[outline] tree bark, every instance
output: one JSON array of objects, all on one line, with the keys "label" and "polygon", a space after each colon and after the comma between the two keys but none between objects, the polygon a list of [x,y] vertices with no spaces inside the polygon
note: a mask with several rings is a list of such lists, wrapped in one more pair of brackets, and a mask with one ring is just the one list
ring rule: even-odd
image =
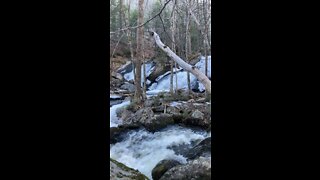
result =
[{"label": "tree bark", "polygon": [[174,53],[169,47],[162,43],[159,36],[156,32],[151,32],[151,36],[153,37],[155,41],[158,46],[162,50],[173,60],[180,66],[185,70],[193,74],[205,87],[207,93],[210,94],[211,94],[211,82],[205,74],[203,74],[200,70],[193,66],[187,63]]},{"label": "tree bark", "polygon": [[[207,61],[208,63],[207,56],[207,47],[211,46],[209,45],[209,41],[207,35],[205,33],[205,28],[200,28],[202,27],[199,22],[198,20],[191,10],[189,10],[190,15],[192,16],[194,20],[198,27],[198,28],[202,35],[204,39],[204,43],[205,59],[206,57],[205,62],[205,74],[207,77],[207,67],[208,69],[207,64],[208,64]],[[206,26],[206,25],[207,24],[203,25]],[[205,21],[206,23],[206,20]]]},{"label": "tree bark", "polygon": [[[187,10],[186,15],[187,15],[186,26],[186,42],[185,46],[186,44],[185,53],[186,60],[189,64],[189,53],[190,55],[191,51],[189,51],[189,39],[190,33],[189,33],[190,17],[188,12],[189,10],[190,0],[187,0],[186,6]],[[188,71],[187,73],[187,77],[188,91],[190,94],[191,88],[190,78],[190,74]]]},{"label": "tree bark", "polygon": [[[172,11],[173,15],[172,13],[171,29],[171,36],[172,42],[171,46],[172,44],[172,49],[175,50],[175,23],[176,23],[175,20],[175,6],[174,4]],[[173,62],[171,59],[170,66],[171,73],[170,80],[170,92],[172,96],[173,94],[173,78],[174,74],[173,69]],[[176,90],[177,88],[177,79],[176,81]]]},{"label": "tree bark", "polygon": [[[130,60],[132,64],[133,73],[134,75],[134,80],[135,78],[135,71],[134,60],[133,53],[132,42],[131,37],[132,39],[132,34],[130,29],[127,29],[126,32],[128,43],[130,51]],[[128,0],[128,8],[127,12],[128,14],[125,19],[125,26],[129,26],[130,20],[129,22],[130,18],[130,0]]]},{"label": "tree bark", "polygon": [[[141,104],[141,103],[143,99],[142,95],[141,80],[141,65],[142,59],[143,57],[141,56],[143,49],[142,50],[143,32],[143,26],[140,26],[142,27],[137,28],[137,48],[135,68],[136,68],[136,73],[135,78],[136,76],[135,83],[135,89],[136,87],[135,96],[135,100],[137,104]],[[142,24],[143,23],[144,7],[143,9],[144,0],[139,0],[138,3],[139,12],[138,17],[138,24]]]}]

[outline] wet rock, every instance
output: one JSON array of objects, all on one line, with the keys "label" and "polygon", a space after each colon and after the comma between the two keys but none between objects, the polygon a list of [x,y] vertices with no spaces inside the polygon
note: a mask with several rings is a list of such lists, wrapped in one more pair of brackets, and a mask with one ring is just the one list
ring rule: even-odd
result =
[{"label": "wet rock", "polygon": [[152,172],[152,176],[153,180],[159,180],[164,173],[170,169],[176,166],[182,164],[175,160],[163,160],[161,161],[153,168]]},{"label": "wet rock", "polygon": [[148,76],[148,79],[152,82],[153,82],[160,76],[169,71],[170,71],[170,64],[168,64],[156,62],[155,68],[153,72]]},{"label": "wet rock", "polygon": [[132,112],[128,110],[124,109],[121,114],[120,117],[120,119],[127,119],[133,116],[133,112]]},{"label": "wet rock", "polygon": [[110,140],[110,144],[114,144],[118,142],[120,142],[125,139],[125,134],[129,131],[134,129],[138,129],[141,128],[137,125],[131,124],[133,125],[120,125],[117,127],[110,127],[110,137],[109,135]]},{"label": "wet rock", "polygon": [[164,112],[165,108],[162,104],[161,106],[157,106],[152,108],[153,111],[156,112]]},{"label": "wet rock", "polygon": [[135,113],[135,115],[138,121],[142,124],[144,124],[149,123],[154,114],[154,111],[153,113],[152,108],[148,107],[140,109]]},{"label": "wet rock", "polygon": [[145,107],[147,108],[142,108],[140,109],[132,115],[130,117],[123,119],[123,123],[127,125],[132,124],[138,125],[142,125],[148,123],[154,115],[154,114],[151,107]]},{"label": "wet rock", "polygon": [[135,92],[135,88],[134,84],[133,84],[126,82],[122,85],[121,86],[120,88],[126,90],[128,90],[130,92]]},{"label": "wet rock", "polygon": [[170,125],[174,124],[174,120],[171,114],[162,114],[164,113],[158,114],[154,114],[154,113],[151,107],[148,107],[140,109],[135,113],[134,114],[129,111],[125,110],[123,111],[121,116],[123,121],[123,125],[129,126],[127,125],[136,126],[141,126],[145,127],[148,131],[154,132],[164,128]]},{"label": "wet rock", "polygon": [[199,103],[202,102],[200,103],[206,102],[206,98],[200,98],[195,101]]},{"label": "wet rock", "polygon": [[189,117],[185,119],[181,119],[183,120],[179,123],[182,123],[188,126],[194,126],[201,127],[206,129],[210,127],[211,123],[210,119],[202,119],[190,117]]},{"label": "wet rock", "polygon": [[190,116],[194,118],[203,119],[204,118],[204,114],[198,110],[196,109],[197,110],[193,111],[192,115]]},{"label": "wet rock", "polygon": [[122,74],[123,75],[132,71],[133,70],[133,66],[131,62],[127,62],[127,63],[118,69],[117,72]]},{"label": "wet rock", "polygon": [[133,179],[140,180],[148,180],[148,178],[137,170],[130,168],[123,164],[115,160],[110,158],[110,180],[135,180]]},{"label": "wet rock", "polygon": [[195,145],[195,142],[191,142],[192,144],[193,145],[189,144],[176,144],[169,146],[168,145],[168,149],[172,149],[175,153],[175,154],[184,156],[185,158],[186,156],[189,152],[191,148]]},{"label": "wet rock", "polygon": [[118,87],[122,85],[123,83],[123,81],[119,79],[117,79],[113,77],[112,77],[110,81],[110,86],[113,87]]},{"label": "wet rock", "polygon": [[212,156],[211,155],[211,137],[209,137],[205,139],[188,151],[188,152],[185,156],[189,159],[195,159],[201,156],[206,157]]},{"label": "wet rock", "polygon": [[120,137],[121,133],[125,130],[117,127],[110,127],[110,137],[109,135],[110,140],[110,144],[114,144],[121,141],[123,139]]},{"label": "wet rock", "polygon": [[144,122],[144,127],[149,131],[153,132],[158,131],[170,125],[174,124],[174,120],[172,116],[173,115],[165,114],[159,114],[161,115],[156,115],[153,117],[148,121]]},{"label": "wet rock", "polygon": [[188,126],[196,126],[208,129],[211,125],[211,112],[210,108],[207,104],[195,103],[181,103],[174,106],[171,106],[167,107],[167,113],[173,115],[173,118],[176,123],[180,123],[184,124]]},{"label": "wet rock", "polygon": [[120,80],[121,81],[125,80],[124,79],[122,75],[120,73],[112,72],[111,76],[112,74],[112,78],[113,77]]},{"label": "wet rock", "polygon": [[183,165],[178,165],[170,169],[164,173],[160,180],[176,180],[185,179],[204,180],[210,180],[211,178],[211,157],[200,157],[200,158],[190,161],[187,164]]},{"label": "wet rock", "polygon": [[119,104],[123,102],[123,100],[110,100],[110,107],[114,105],[115,105]]}]

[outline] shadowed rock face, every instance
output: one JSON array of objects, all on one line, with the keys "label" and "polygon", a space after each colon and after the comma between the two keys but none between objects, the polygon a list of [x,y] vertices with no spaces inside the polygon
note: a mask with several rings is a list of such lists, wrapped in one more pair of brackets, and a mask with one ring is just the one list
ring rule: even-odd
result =
[{"label": "shadowed rock face", "polygon": [[128,167],[121,163],[116,161],[117,160],[110,159],[110,180],[148,180],[148,178],[144,175],[138,171]]},{"label": "shadowed rock face", "polygon": [[184,165],[178,165],[172,168],[165,172],[166,173],[162,176],[161,176],[160,180],[176,180],[185,179],[204,180],[210,180],[211,178],[211,157],[201,157],[199,158],[191,161]]},{"label": "shadowed rock face", "polygon": [[205,139],[191,149],[190,149],[186,155],[187,158],[189,159],[193,159],[197,158],[201,156],[211,156],[211,137],[209,137]]},{"label": "shadowed rock face", "polygon": [[147,108],[142,108],[137,111],[134,113],[126,113],[126,110],[123,110],[123,111],[119,113],[123,120],[123,125],[129,125],[140,126],[144,127],[149,131],[154,132],[173,124],[174,124],[174,119],[173,121],[172,115],[162,113],[160,114],[154,114],[153,109],[150,107],[145,107]]},{"label": "shadowed rock face", "polygon": [[152,176],[153,180],[159,180],[164,173],[175,166],[179,165],[181,164],[177,161],[173,160],[163,160],[159,162],[152,171]]}]

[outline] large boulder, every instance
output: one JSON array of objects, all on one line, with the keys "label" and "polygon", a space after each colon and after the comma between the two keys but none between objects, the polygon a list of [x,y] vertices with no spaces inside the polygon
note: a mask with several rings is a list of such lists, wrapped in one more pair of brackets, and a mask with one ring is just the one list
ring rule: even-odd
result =
[{"label": "large boulder", "polygon": [[192,112],[191,117],[199,119],[204,119],[204,113],[203,113],[200,111],[196,109],[196,110]]},{"label": "large boulder", "polygon": [[110,180],[148,180],[148,178],[137,170],[130,168],[123,164],[115,160],[110,158]]},{"label": "large boulder", "polygon": [[110,144],[114,144],[121,141],[125,138],[125,134],[129,131],[131,130],[140,128],[139,126],[135,125],[131,124],[133,125],[120,125],[117,127],[110,127],[110,134],[109,138],[110,140]]},{"label": "large boulder", "polygon": [[186,155],[187,158],[191,160],[191,159],[195,159],[201,156],[206,157],[212,156],[211,155],[211,137],[209,137],[205,139],[191,149],[190,149]]},{"label": "large boulder", "polygon": [[120,80],[121,81],[125,80],[124,79],[123,76],[119,73],[115,72],[112,72],[111,76],[112,74],[112,78],[113,77]]},{"label": "large boulder", "polygon": [[155,115],[151,107],[146,107],[140,109],[132,115],[131,116],[129,110],[126,117],[125,114],[126,110],[124,110],[121,116],[123,120],[123,124],[126,125],[141,126],[145,127],[148,131],[154,132],[166,127],[169,125],[174,124],[174,120],[172,116],[172,115],[167,114],[163,114],[163,113]]},{"label": "large boulder", "polygon": [[175,123],[173,118],[172,115],[161,113],[163,114],[156,115],[153,117],[148,121],[144,122],[144,127],[149,131],[153,132],[158,131],[166,127]]},{"label": "large boulder", "polygon": [[114,127],[110,127],[110,137],[109,135],[110,140],[110,144],[114,144],[121,141],[123,138],[122,139],[121,135],[125,130],[124,128]]},{"label": "large boulder", "polygon": [[184,165],[178,165],[172,168],[167,171],[161,176],[160,180],[175,180],[186,179],[201,180],[210,180],[211,178],[211,157],[201,157],[191,161]]},{"label": "large boulder", "polygon": [[154,71],[148,76],[148,79],[152,82],[153,82],[160,76],[164,74],[169,71],[170,71],[170,64],[168,63],[162,63],[156,60],[156,63]]},{"label": "large boulder", "polygon": [[[150,121],[154,114],[152,110],[152,108],[148,107],[144,108],[142,108],[137,111],[129,116],[124,117],[124,115],[120,115],[123,117],[123,124],[126,125],[142,125],[148,123]],[[125,109],[122,114],[127,111]],[[129,115],[129,112],[128,113]]]},{"label": "large boulder", "polygon": [[170,169],[176,166],[182,164],[178,162],[178,161],[170,159],[168,160],[166,159],[161,161],[153,168],[152,172],[152,176],[153,180],[159,180],[164,173]]},{"label": "large boulder", "polygon": [[210,107],[208,104],[198,103],[190,103],[182,102],[184,103],[180,103],[170,106],[167,107],[167,113],[172,114],[174,119],[175,123],[180,123],[184,124],[188,126],[195,126],[208,129],[211,125],[211,114]]},{"label": "large boulder", "polygon": [[112,86],[113,90],[115,87],[119,87],[123,84],[123,80],[122,80],[112,77],[110,81],[110,89]]}]

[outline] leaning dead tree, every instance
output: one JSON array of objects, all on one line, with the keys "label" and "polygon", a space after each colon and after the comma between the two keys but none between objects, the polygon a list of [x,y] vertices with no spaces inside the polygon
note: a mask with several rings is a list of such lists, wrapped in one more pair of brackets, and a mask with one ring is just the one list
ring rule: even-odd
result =
[{"label": "leaning dead tree", "polygon": [[162,50],[173,60],[181,67],[188,72],[192,73],[205,87],[207,93],[211,94],[211,82],[208,77],[204,74],[198,69],[194,66],[191,66],[191,65],[187,63],[173,52],[168,46],[162,43],[159,36],[156,32],[152,31],[151,30],[150,34],[154,39],[158,47]]}]

